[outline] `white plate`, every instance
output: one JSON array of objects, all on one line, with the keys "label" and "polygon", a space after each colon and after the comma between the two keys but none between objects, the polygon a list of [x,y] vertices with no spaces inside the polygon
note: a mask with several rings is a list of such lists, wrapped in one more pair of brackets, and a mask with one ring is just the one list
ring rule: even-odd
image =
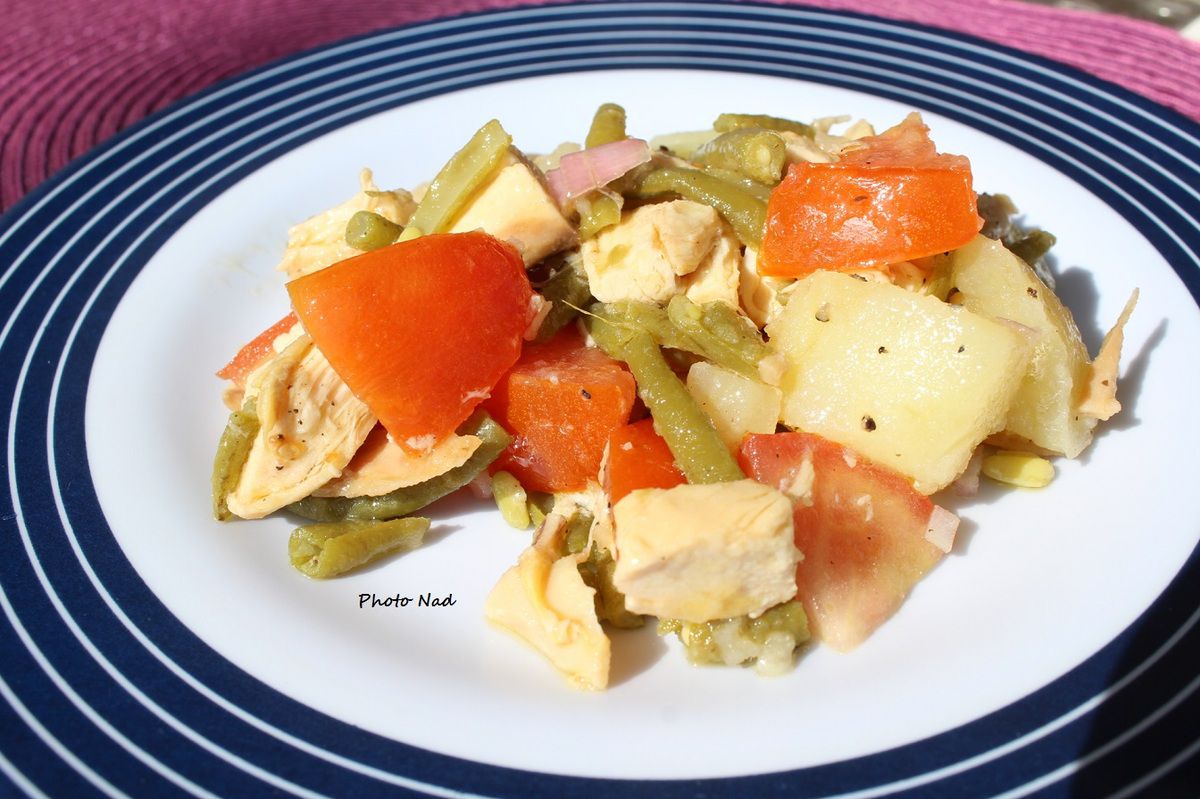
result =
[{"label": "white plate", "polygon": [[[279,64],[177,107],[101,150],[7,216],[1,245],[17,254],[4,291],[18,307],[2,344],[15,397],[8,433],[13,512],[27,558],[6,565],[4,610],[32,666],[0,667],[30,730],[96,789],[142,773],[186,792],[324,791],[389,782],[432,792],[523,793],[652,791],[644,780],[690,780],[781,773],[747,782],[656,782],[654,791],[827,793],[1040,788],[1070,777],[1083,790],[1113,762],[1134,763],[1111,791],[1163,770],[1195,737],[1173,726],[1196,685],[1175,675],[1195,640],[1196,589],[1171,583],[1184,566],[1194,576],[1200,515],[1190,503],[1200,318],[1196,303],[1196,129],[1175,116],[1059,67],[944,33],[829,13],[713,5],[682,19],[671,6],[633,4],[504,12],[383,34]],[[615,635],[613,687],[602,695],[572,692],[536,654],[485,624],[480,607],[487,591],[528,541],[483,504],[458,496],[434,506],[433,544],[352,577],[321,583],[301,579],[285,560],[289,518],[220,525],[208,519],[208,469],[225,416],[213,370],[288,306],[277,263],[287,227],[350,196],[365,165],[383,186],[422,182],[485,120],[497,116],[527,152],[581,137],[597,103],[620,101],[636,135],[706,127],[721,110],[745,110],[797,117],[849,114],[887,127],[914,108],[923,111],[940,149],[971,157],[977,190],[1010,193],[1030,221],[1054,231],[1061,288],[1093,352],[1135,285],[1142,299],[1126,333],[1121,416],[1043,492],[989,490],[957,507],[966,523],[955,552],[920,585],[898,615],[849,656],[813,647],[789,676],[765,681],[742,669],[695,669],[652,631]],[[361,595],[414,597],[408,608],[360,608]],[[1136,735],[1167,747],[1131,761]],[[46,213],[60,217],[43,243],[29,244]],[[417,607],[423,593],[454,597],[453,607]]]}]

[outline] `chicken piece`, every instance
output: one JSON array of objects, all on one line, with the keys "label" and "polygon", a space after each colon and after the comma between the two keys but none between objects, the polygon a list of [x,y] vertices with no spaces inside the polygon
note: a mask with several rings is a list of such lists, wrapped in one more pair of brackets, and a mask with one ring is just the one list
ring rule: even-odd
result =
[{"label": "chicken piece", "polygon": [[[265,368],[271,361],[274,356],[282,352],[296,340],[305,334],[303,326],[298,322],[286,331],[273,339],[270,352],[264,354],[263,360],[251,369],[247,374],[242,384],[232,380],[227,385],[222,394],[222,400],[225,406],[232,412],[239,410],[247,398],[254,396],[260,381],[254,379],[255,372]],[[248,387],[255,386],[252,390]]]},{"label": "chicken piece", "polygon": [[488,596],[484,607],[486,618],[495,625],[506,630],[535,648],[576,687],[585,690],[602,690],[607,688],[611,655],[611,645],[598,620],[595,604],[595,591],[585,584],[578,568],[582,555],[556,556],[567,520],[555,512],[546,517],[536,536],[534,544],[520,554],[517,564],[506,571]]},{"label": "chicken piece", "polygon": [[373,212],[399,225],[406,225],[417,205],[405,190],[380,191],[375,184],[370,169],[363,169],[360,175],[361,190],[350,199],[291,228],[284,256],[277,269],[287,274],[289,281],[362,253],[345,242],[346,225],[352,216],[359,211]]},{"label": "chicken piece", "polygon": [[374,416],[337,375],[307,335],[303,335],[248,377],[247,396],[255,396],[259,428],[236,487],[226,499],[232,513],[246,519],[260,518],[306,496],[341,473],[377,422]]},{"label": "chicken piece", "polygon": [[1137,302],[1139,291],[1135,288],[1113,328],[1106,334],[1099,352],[1089,369],[1089,381],[1079,408],[1080,413],[1095,417],[1100,420],[1107,420],[1121,410],[1121,404],[1116,398],[1119,362],[1124,339],[1124,329]]},{"label": "chicken piece", "polygon": [[781,278],[759,275],[757,268],[757,252],[747,246],[740,264],[740,275],[738,290],[741,307],[749,318],[760,328],[775,318],[782,312],[785,299],[784,289],[796,281],[786,278]]},{"label": "chicken piece", "polygon": [[864,137],[875,135],[873,127],[864,120],[857,121],[840,134],[834,134],[830,132],[834,125],[847,121],[850,117],[828,117],[814,121],[812,137],[786,131],[779,134],[784,140],[787,153],[786,157],[789,164],[806,162],[813,163],[831,163],[836,161],[841,150],[853,142]]},{"label": "chicken piece", "polygon": [[695,623],[746,615],[754,617],[773,606],[791,599],[796,593],[795,569],[802,556],[793,543],[793,503],[781,492],[752,480],[681,486],[668,489],[639,489],[622,498],[614,507],[616,553],[615,587],[624,593],[626,606],[629,611]]},{"label": "chicken piece", "polygon": [[385,429],[377,424],[340,475],[313,492],[314,497],[335,497],[379,496],[401,488],[419,484],[460,466],[468,460],[481,443],[479,437],[451,435],[421,454],[411,454],[390,439]]},{"label": "chicken piece", "polygon": [[697,305],[719,300],[736,308],[739,304],[740,272],[742,264],[742,246],[730,227],[722,220],[718,220],[720,233],[716,238],[710,251],[697,269],[681,281],[685,296]]},{"label": "chicken piece", "polygon": [[563,215],[555,202],[529,165],[510,154],[506,165],[483,187],[450,227],[449,232],[467,232],[479,229],[516,247],[527,267],[573,244],[576,239],[576,231]]},{"label": "chicken piece", "polygon": [[720,298],[736,304],[737,259],[741,247],[713,208],[687,200],[676,200],[644,206],[624,213],[619,224],[603,231],[582,245],[581,253],[593,296],[604,302],[630,300],[663,303],[692,287],[700,302]]}]

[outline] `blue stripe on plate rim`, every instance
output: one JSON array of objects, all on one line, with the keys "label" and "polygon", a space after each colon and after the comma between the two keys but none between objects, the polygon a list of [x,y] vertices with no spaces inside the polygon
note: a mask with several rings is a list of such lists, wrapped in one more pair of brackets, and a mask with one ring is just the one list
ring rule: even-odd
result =
[{"label": "blue stripe on plate rim", "polygon": [[100,512],[82,446],[87,380],[101,333],[132,278],[169,236],[224,189],[283,153],[342,125],[421,98],[499,81],[573,71],[636,68],[686,68],[791,77],[864,91],[944,114],[1021,148],[1069,175],[1132,221],[1200,299],[1200,194],[1200,127],[1138,96],[1052,62],[945,31],[853,14],[750,4],[631,2],[525,8],[465,16],[369,35],[295,56],[212,88],[134,126],[67,168],[0,219],[1,395],[13,397],[5,428],[8,505],[2,512],[6,539],[21,541],[0,563],[2,729],[0,771],[14,789],[33,795],[251,795],[269,792],[310,796],[356,791],[465,796],[543,796],[607,794],[840,796],[1029,794],[1039,792],[1129,796],[1194,762],[1200,742],[1191,723],[1200,707],[1193,654],[1200,650],[1200,555],[1195,551],[1166,592],[1133,626],[1076,669],[1018,702],[955,730],[875,755],[786,773],[713,780],[654,782],[596,780],[527,773],[433,754],[359,730],[300,705],[234,668],[179,623],[148,590],[120,551]]}]

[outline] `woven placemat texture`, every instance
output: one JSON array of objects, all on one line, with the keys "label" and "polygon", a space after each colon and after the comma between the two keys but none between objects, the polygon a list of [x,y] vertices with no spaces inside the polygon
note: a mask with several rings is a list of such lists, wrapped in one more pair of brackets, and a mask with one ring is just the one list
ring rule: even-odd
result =
[{"label": "woven placemat texture", "polygon": [[[118,131],[173,102],[217,82],[286,55],[373,30],[444,16],[519,5],[515,0],[434,0],[430,2],[383,0],[199,0],[163,2],[156,0],[14,0],[9,0],[0,34],[0,210],[7,208],[64,165]],[[1167,28],[1110,15],[1058,9],[1009,0],[808,0],[807,6],[857,11],[960,31],[1064,62],[1116,83],[1200,120],[1200,46]]]}]

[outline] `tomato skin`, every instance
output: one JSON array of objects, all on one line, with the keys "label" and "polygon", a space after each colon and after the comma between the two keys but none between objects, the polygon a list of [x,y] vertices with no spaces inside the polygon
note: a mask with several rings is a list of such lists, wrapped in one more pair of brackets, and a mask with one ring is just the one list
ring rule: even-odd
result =
[{"label": "tomato skin", "polygon": [[615,430],[608,440],[608,457],[604,488],[612,504],[616,504],[619,500],[634,490],[645,488],[670,488],[686,483],[686,478],[676,464],[674,457],[665,441],[654,429],[652,419],[647,418]]},{"label": "tomato skin", "polygon": [[903,476],[865,460],[842,446],[810,433],[749,434],[742,445],[739,460],[748,476],[793,495],[806,459],[812,467],[811,495],[795,502],[794,521],[796,545],[805,556],[797,568],[798,599],[803,603],[815,633],[834,648],[844,652],[857,646],[897,610],[913,586],[941,559],[943,552],[924,538],[934,506],[929,499],[915,490]]},{"label": "tomato skin", "polygon": [[425,236],[371,251],[294,280],[287,286],[297,316],[336,372],[379,419],[394,440],[409,451],[419,451],[455,431],[519,357],[530,318],[531,289],[520,254],[510,245],[481,232]]},{"label": "tomato skin", "polygon": [[244,386],[246,377],[273,352],[272,345],[277,337],[289,331],[299,321],[293,311],[289,313],[257,336],[241,348],[231,361],[215,375],[220,378],[230,380],[239,386]]},{"label": "tomato skin", "polygon": [[849,271],[919,258],[955,249],[969,242],[983,224],[978,214],[969,161],[960,155],[938,154],[919,115],[914,114],[879,136],[865,138],[833,164],[795,163],[768,201],[767,224],[758,269],[766,276],[802,277],[819,269]]},{"label": "tomato skin", "polygon": [[581,490],[598,478],[604,448],[612,432],[625,424],[634,404],[636,388],[632,375],[620,364],[595,347],[587,347],[575,326],[568,326],[547,343],[527,346],[519,361],[497,385],[484,407],[514,437],[512,442],[491,467],[491,471],[508,471],[518,478],[526,489],[549,492]]}]

